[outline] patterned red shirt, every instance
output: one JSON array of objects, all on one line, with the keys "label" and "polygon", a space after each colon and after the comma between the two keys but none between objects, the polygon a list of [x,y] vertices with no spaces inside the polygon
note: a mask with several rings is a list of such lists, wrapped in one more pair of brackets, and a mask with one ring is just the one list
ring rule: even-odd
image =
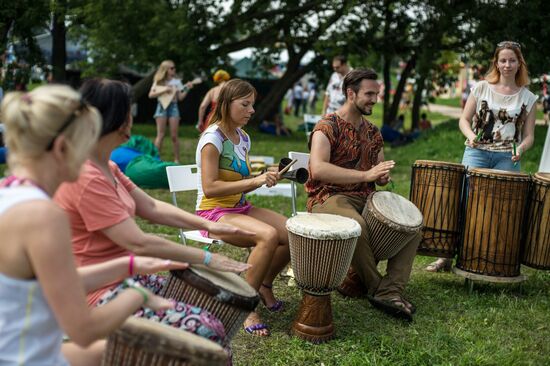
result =
[{"label": "patterned red shirt", "polygon": [[[313,132],[320,131],[328,138],[331,148],[330,163],[346,169],[354,169],[362,171],[366,171],[378,163],[378,155],[383,147],[383,138],[377,127],[368,121],[364,119],[357,130],[352,124],[334,114],[326,114],[316,125]],[[343,194],[365,198],[372,192],[376,190],[375,183],[335,184],[310,179],[305,184],[306,193],[308,193],[307,210],[311,211],[313,204],[321,204],[333,194]]]}]

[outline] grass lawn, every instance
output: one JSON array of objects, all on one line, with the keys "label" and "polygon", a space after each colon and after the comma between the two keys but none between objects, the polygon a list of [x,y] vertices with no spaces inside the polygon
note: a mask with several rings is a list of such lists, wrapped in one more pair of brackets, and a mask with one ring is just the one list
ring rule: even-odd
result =
[{"label": "grass lawn", "polygon": [[460,96],[458,97],[450,98],[446,98],[436,97],[434,102],[432,103],[436,104],[449,106],[454,107],[461,108],[461,98]]},{"label": "grass lawn", "polygon": [[[521,292],[517,285],[476,284],[472,295],[468,295],[462,278],[452,274],[433,274],[422,270],[434,258],[418,256],[415,261],[411,279],[406,291],[408,297],[419,307],[413,323],[409,325],[387,316],[371,307],[367,301],[345,299],[335,293],[331,296],[337,339],[325,344],[313,345],[289,336],[288,332],[302,297],[298,288],[286,286],[288,279],[280,277],[275,282],[275,294],[286,302],[286,310],[281,314],[271,314],[261,304],[258,309],[264,321],[271,325],[272,335],[268,338],[251,337],[242,331],[234,338],[234,365],[546,365],[550,364],[550,273],[524,267],[521,272],[529,276]],[[411,165],[416,159],[427,159],[460,162],[463,150],[463,140],[455,120],[440,124],[412,144],[396,148],[385,147],[386,157],[398,162],[393,174],[397,193],[409,197]],[[289,137],[276,137],[259,133],[249,129],[252,139],[252,155],[272,155],[277,159],[286,155],[288,151],[307,151],[304,133],[296,133]],[[536,126],[536,146],[525,154],[521,171],[536,172],[541,154],[546,132],[546,127]],[[198,134],[189,125],[181,128],[182,158],[184,163],[193,163]],[[254,205],[270,208],[289,217],[291,211],[289,198],[249,196]],[[148,231],[166,234],[177,240],[176,230],[153,225],[140,221],[142,228]],[[245,251],[227,245],[218,250],[234,258],[245,259]],[[154,137],[154,125],[136,125],[133,133]],[[186,210],[193,211],[195,203],[195,194],[181,195],[180,200]],[[165,190],[147,190],[152,195],[168,202],[170,197]],[[305,194],[301,189],[298,198],[299,209],[305,207]],[[170,143],[167,138],[163,158],[171,158]],[[287,118],[286,124],[293,127],[291,118]]]}]

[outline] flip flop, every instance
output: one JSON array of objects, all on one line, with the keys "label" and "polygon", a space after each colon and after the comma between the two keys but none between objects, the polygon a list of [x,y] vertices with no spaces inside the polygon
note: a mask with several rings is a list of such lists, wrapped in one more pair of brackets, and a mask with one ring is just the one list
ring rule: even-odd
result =
[{"label": "flip flop", "polygon": [[[378,299],[368,294],[367,298],[373,307],[380,310],[393,317],[411,322],[413,321],[412,312],[407,310],[406,306],[400,298],[391,299],[391,300]],[[404,305],[402,306],[398,305],[395,303],[400,303]]]},{"label": "flip flop", "polygon": [[[284,302],[280,300],[277,300],[273,305],[269,306],[267,306],[264,298],[260,293],[260,298],[262,302],[266,308],[268,310],[275,313],[280,312],[284,309]],[[264,284],[260,285],[269,289],[273,289],[271,285],[267,285]]]},{"label": "flip flop", "polygon": [[[259,323],[246,327],[244,327],[244,330],[249,334],[257,336],[268,336],[270,335],[269,328],[266,324],[260,323]],[[263,330],[265,329],[269,332],[265,335],[264,335],[253,333],[256,331]]]}]

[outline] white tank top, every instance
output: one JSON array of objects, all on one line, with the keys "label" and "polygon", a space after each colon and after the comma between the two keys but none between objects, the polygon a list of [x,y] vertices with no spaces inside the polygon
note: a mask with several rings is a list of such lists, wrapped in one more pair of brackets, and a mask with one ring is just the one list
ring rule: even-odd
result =
[{"label": "white tank top", "polygon": [[[43,295],[41,287],[37,280],[26,280],[9,277],[0,272],[0,365],[59,365],[68,366],[68,363],[62,355],[61,348],[63,334],[52,312]],[[0,189],[0,216],[12,207],[20,203],[33,200],[49,200],[48,196],[38,188],[25,186]]]}]

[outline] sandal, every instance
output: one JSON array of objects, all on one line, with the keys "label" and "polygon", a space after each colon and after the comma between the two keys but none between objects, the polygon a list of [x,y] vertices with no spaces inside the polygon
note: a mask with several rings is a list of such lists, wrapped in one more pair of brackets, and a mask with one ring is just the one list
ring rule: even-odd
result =
[{"label": "sandal", "polygon": [[452,264],[452,260],[447,258],[438,258],[437,260],[428,265],[425,269],[426,271],[431,272],[448,272],[451,270]]},{"label": "sandal", "polygon": [[[284,302],[280,300],[277,300],[273,305],[269,306],[266,305],[266,302],[263,296],[260,292],[258,292],[260,296],[262,302],[266,308],[267,309],[272,312],[281,312],[284,308]],[[262,283],[261,287],[262,286],[266,288],[271,290],[272,289],[272,285],[267,285]]]},{"label": "sandal", "polygon": [[[252,312],[249,316],[249,317],[254,314],[255,316],[255,320],[251,320],[252,325],[244,327],[245,332],[252,335],[264,337],[269,336],[270,334],[269,326],[261,322],[257,314],[253,313]],[[266,334],[259,333],[259,331],[263,331],[261,330],[266,330]],[[255,322],[256,319],[258,322]],[[246,321],[245,319],[245,323],[246,325]]]},{"label": "sandal", "polygon": [[[269,328],[266,324],[262,323],[258,323],[247,327],[244,327],[244,330],[249,334],[259,336],[268,336],[270,335]],[[264,329],[268,331],[267,334],[263,335],[255,333],[257,331],[264,330]]]},{"label": "sandal", "polygon": [[367,295],[367,298],[373,307],[382,311],[391,316],[411,322],[413,321],[412,312],[405,304],[400,297],[389,299],[379,299],[374,297],[370,295]]},{"label": "sandal", "polygon": [[411,315],[416,313],[417,308],[416,307],[413,303],[403,297],[401,297],[401,303],[402,301],[409,310],[411,314]]}]

